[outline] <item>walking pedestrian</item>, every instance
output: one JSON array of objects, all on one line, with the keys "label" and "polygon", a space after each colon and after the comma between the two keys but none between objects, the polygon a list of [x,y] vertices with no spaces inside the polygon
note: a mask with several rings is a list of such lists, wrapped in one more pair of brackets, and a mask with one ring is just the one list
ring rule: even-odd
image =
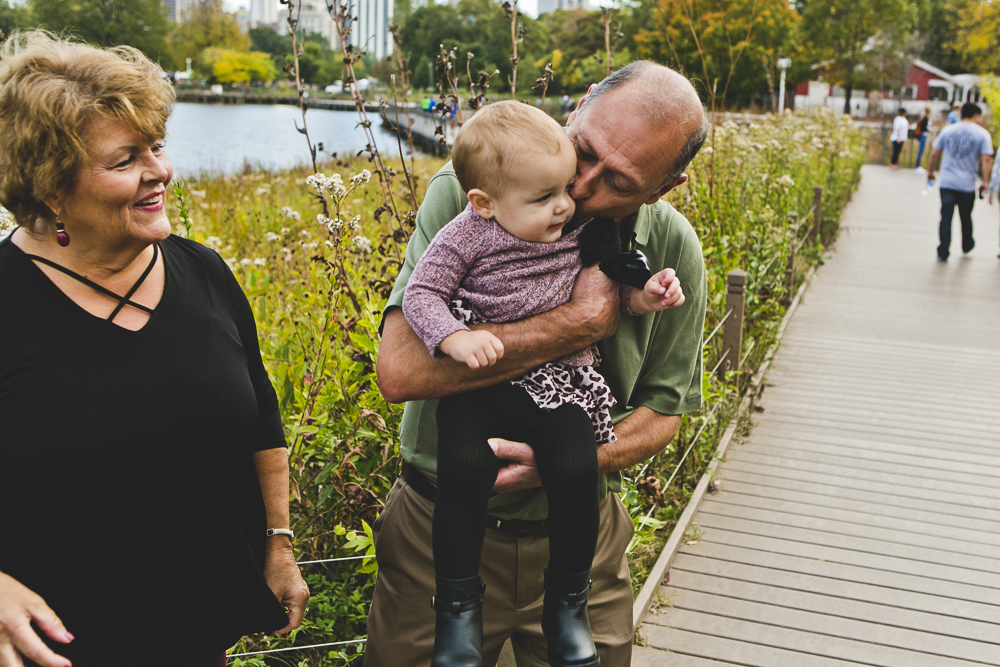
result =
[{"label": "walking pedestrian", "polygon": [[[947,261],[950,252],[951,224],[955,206],[958,205],[961,222],[963,253],[968,253],[975,247],[971,217],[976,195],[976,177],[981,163],[983,176],[991,172],[993,151],[991,134],[980,124],[983,110],[975,103],[965,103],[961,109],[961,121],[943,128],[934,142],[928,173],[928,181],[933,180],[937,166],[941,164],[940,193],[941,197],[940,242],[937,251],[938,261]],[[981,198],[985,194],[986,186],[985,181],[979,188]]]},{"label": "walking pedestrian", "polygon": [[906,116],[906,109],[900,108],[893,122],[893,128],[890,137],[892,144],[892,151],[891,164],[893,169],[898,169],[899,157],[903,146],[908,137],[909,128]]},{"label": "walking pedestrian", "polygon": [[953,103],[951,111],[948,114],[946,118],[946,124],[949,125],[957,123],[961,121],[960,111],[962,107],[962,103],[957,101]]},{"label": "walking pedestrian", "polygon": [[932,107],[925,107],[924,114],[922,118],[917,122],[914,133],[919,142],[915,170],[918,173],[926,173],[926,170],[922,167],[921,163],[932,125],[931,117]]}]

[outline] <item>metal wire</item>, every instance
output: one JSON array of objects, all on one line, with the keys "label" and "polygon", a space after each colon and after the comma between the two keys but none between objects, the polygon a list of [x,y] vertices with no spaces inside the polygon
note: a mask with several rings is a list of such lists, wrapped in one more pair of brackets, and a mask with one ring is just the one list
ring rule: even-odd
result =
[{"label": "metal wire", "polygon": [[354,640],[329,643],[314,645],[289,647],[285,648],[235,654],[228,654],[226,658],[241,657],[275,653],[325,647],[352,644],[366,643],[368,638],[362,638]]},{"label": "metal wire", "polygon": [[298,565],[324,563],[346,561],[362,559],[371,559],[376,556],[366,555],[368,556],[358,556],[348,557],[329,559],[297,562]]},{"label": "metal wire", "polygon": [[663,487],[664,491],[668,488],[684,463],[688,455],[695,445],[707,426],[711,421],[712,416],[724,401],[719,399],[715,404],[710,412],[707,416],[702,426],[692,440],[690,444],[680,460],[671,476]]},{"label": "metal wire", "polygon": [[733,348],[727,348],[712,371],[711,370],[710,376],[715,376],[716,372],[725,360],[732,349]]},{"label": "metal wire", "polygon": [[709,335],[705,340],[703,347],[707,346],[712,339],[727,320],[731,316],[735,309],[734,308],[730,308],[715,328]]}]

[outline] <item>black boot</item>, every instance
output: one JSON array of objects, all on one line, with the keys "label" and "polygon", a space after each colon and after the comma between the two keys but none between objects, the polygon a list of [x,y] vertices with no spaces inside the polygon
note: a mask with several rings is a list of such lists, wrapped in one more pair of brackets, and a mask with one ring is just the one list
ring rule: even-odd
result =
[{"label": "black boot", "polygon": [[579,574],[568,574],[557,568],[551,567],[545,570],[545,592],[542,625],[543,633],[548,643],[548,661],[552,667],[597,667],[600,663],[592,636],[587,613],[587,603],[590,589],[589,570]]},{"label": "black boot", "polygon": [[431,663],[432,667],[482,667],[482,647],[483,641],[482,616],[483,594],[486,587],[478,576],[467,579],[453,580],[436,577],[436,595],[433,603],[436,613],[436,621],[434,651]]}]

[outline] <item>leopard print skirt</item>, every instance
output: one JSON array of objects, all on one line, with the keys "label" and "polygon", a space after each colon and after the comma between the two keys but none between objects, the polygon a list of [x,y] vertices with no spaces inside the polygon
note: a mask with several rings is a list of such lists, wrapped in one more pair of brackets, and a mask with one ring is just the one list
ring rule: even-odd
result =
[{"label": "leopard print skirt", "polygon": [[[596,346],[590,346],[595,360],[594,365],[578,366],[549,362],[512,381],[512,385],[522,387],[538,407],[548,412],[562,405],[571,404],[579,406],[588,414],[594,427],[597,445],[616,442],[610,410],[616,402],[606,381],[595,368],[601,361]],[[458,320],[468,325],[481,321],[463,300],[456,300],[451,303],[451,311]]]}]

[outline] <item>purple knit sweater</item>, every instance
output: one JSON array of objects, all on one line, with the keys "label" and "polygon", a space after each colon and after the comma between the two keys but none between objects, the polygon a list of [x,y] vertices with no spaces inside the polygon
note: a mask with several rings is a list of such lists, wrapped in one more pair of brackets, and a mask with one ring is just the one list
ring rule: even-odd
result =
[{"label": "purple knit sweater", "polygon": [[[516,321],[551,310],[569,301],[576,277],[582,267],[578,239],[582,225],[553,243],[528,242],[513,236],[494,221],[482,218],[469,206],[434,237],[415,267],[406,287],[402,308],[408,323],[425,344],[431,356],[442,356],[438,346],[448,335],[469,328],[455,317],[450,308],[451,302],[462,301],[462,307],[471,309],[474,321],[503,323]],[[575,366],[593,365],[595,358],[589,347],[562,358],[556,362]]]}]

